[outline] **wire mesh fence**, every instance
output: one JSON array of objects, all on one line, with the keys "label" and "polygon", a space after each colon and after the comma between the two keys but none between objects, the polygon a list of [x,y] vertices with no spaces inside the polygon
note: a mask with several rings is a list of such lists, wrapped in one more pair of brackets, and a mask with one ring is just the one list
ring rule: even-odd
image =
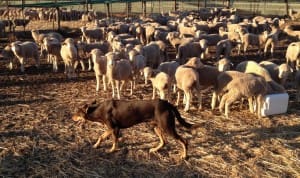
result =
[{"label": "wire mesh fence", "polygon": [[[69,8],[75,10],[80,10],[84,11],[89,8],[98,11],[106,13],[107,9],[107,2],[109,5],[111,14],[124,14],[128,13],[135,14],[143,14],[143,5],[142,0],[76,0],[71,1],[61,0],[18,0],[1,0],[0,4],[2,8],[8,5],[21,7],[23,2],[24,7],[48,7],[50,3],[54,7],[56,2],[60,7]],[[150,1],[145,1],[146,3],[145,10],[147,14],[152,13],[156,13],[172,11],[177,10],[183,11],[188,10],[198,10],[206,7],[210,8],[215,7],[222,7],[226,6],[226,0],[159,0],[152,0]],[[262,15],[260,14],[268,15],[286,15],[285,1],[283,0],[230,0],[230,7],[237,8],[241,14]],[[296,9],[294,10],[300,9],[300,1],[296,0],[289,0],[289,8]],[[128,2],[131,6],[130,11],[128,11]],[[89,4],[87,8],[85,4]]]}]

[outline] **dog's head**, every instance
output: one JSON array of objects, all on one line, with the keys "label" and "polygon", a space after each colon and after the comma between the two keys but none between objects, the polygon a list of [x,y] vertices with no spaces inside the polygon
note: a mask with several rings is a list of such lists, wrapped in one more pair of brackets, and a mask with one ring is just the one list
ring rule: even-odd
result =
[{"label": "dog's head", "polygon": [[80,122],[84,122],[87,118],[88,120],[88,115],[94,111],[97,107],[98,106],[96,102],[97,101],[94,101],[90,104],[84,104],[84,106],[77,109],[75,113],[73,114],[72,119],[73,121]]}]

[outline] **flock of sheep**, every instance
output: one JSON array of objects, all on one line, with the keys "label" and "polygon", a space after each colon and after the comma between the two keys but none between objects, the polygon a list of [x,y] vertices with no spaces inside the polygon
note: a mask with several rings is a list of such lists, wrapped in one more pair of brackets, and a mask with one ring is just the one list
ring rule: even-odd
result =
[{"label": "flock of sheep", "polygon": [[[251,19],[241,19],[234,9],[216,9],[203,9],[198,12],[180,12],[157,15],[145,18],[129,18],[121,20],[111,19],[95,19],[80,28],[82,35],[80,39],[65,38],[57,32],[41,33],[37,30],[31,30],[33,41],[15,41],[5,47],[2,52],[2,56],[9,59],[17,58],[21,66],[21,71],[25,72],[24,63],[29,58],[34,59],[38,68],[41,56],[46,56],[47,61],[53,65],[53,72],[57,72],[60,60],[64,62],[66,75],[70,78],[77,78],[75,70],[80,62],[82,70],[86,70],[85,64],[87,60],[89,65],[88,70],[94,70],[96,78],[96,91],[100,91],[100,81],[102,77],[104,92],[108,89],[107,84],[111,85],[112,97],[120,99],[123,86],[125,82],[130,82],[130,95],[142,79],[147,84],[149,79],[152,83],[153,89],[153,100],[157,92],[161,99],[171,100],[172,90],[177,92],[177,100],[175,104],[179,105],[182,91],[183,93],[184,111],[188,111],[194,95],[197,99],[200,110],[202,106],[201,92],[210,87],[213,92],[211,106],[213,110],[220,99],[219,110],[223,111],[225,107],[225,115],[229,118],[229,108],[232,103],[244,97],[248,99],[250,112],[254,113],[253,101],[260,108],[265,95],[269,94],[286,92],[287,80],[291,79],[297,89],[297,101],[300,102],[300,31],[293,30],[284,19],[257,16]],[[234,69],[230,60],[232,56],[232,51],[236,50],[238,55],[245,55],[249,46],[257,50],[257,54],[266,57],[269,49],[272,57],[282,35],[290,42],[286,50],[286,62],[279,65],[267,60],[258,62],[252,61],[244,61],[238,64]],[[167,53],[167,45],[171,45],[176,51],[176,59],[170,59]],[[217,66],[206,65],[202,62],[209,58],[217,61]],[[257,116],[261,116],[260,109],[257,109]],[[10,68],[14,67],[11,62]]]}]

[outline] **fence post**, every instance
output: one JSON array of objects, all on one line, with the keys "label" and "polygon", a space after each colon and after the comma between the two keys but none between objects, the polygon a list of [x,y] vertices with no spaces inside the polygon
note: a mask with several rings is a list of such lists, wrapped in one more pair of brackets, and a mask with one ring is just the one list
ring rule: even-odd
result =
[{"label": "fence post", "polygon": [[110,18],[110,4],[108,3],[106,3],[107,11],[107,18]]},{"label": "fence post", "polygon": [[177,0],[174,0],[174,10],[177,11],[178,9],[178,4]]},{"label": "fence post", "polygon": [[143,14],[144,18],[146,15],[146,1],[144,0],[142,0],[142,4]]},{"label": "fence post", "polygon": [[207,6],[207,0],[204,0],[204,8],[208,7]]},{"label": "fence post", "polygon": [[127,18],[130,16],[131,12],[132,6],[130,1],[128,1],[126,2],[127,8]]}]

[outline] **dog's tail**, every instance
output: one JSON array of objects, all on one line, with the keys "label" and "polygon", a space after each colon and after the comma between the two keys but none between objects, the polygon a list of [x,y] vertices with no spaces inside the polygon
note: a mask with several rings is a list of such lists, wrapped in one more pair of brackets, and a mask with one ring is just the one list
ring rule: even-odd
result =
[{"label": "dog's tail", "polygon": [[180,113],[179,112],[176,107],[169,103],[168,103],[170,107],[175,115],[175,116],[180,124],[185,127],[188,128],[193,128],[193,124],[186,122],[184,118],[182,118]]}]

